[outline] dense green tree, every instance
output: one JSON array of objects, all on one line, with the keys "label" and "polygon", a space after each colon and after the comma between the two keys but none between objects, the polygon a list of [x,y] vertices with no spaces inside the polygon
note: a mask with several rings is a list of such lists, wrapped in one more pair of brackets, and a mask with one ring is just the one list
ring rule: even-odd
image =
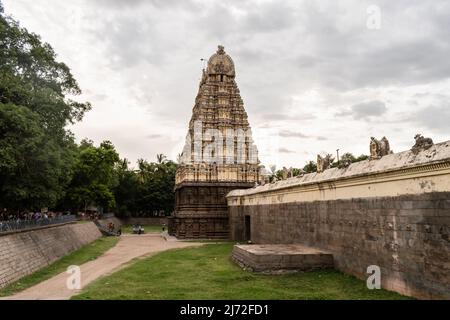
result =
[{"label": "dense green tree", "polygon": [[39,36],[24,29],[14,20],[3,13],[3,8],[0,3],[0,151],[0,205],[9,208],[36,208],[53,205],[64,195],[64,191],[70,179],[75,155],[75,147],[72,134],[64,127],[69,123],[73,123],[80,120],[85,112],[90,109],[90,104],[76,102],[66,97],[79,95],[81,92],[68,67],[63,63],[57,61],[55,53],[49,44],[42,43]]},{"label": "dense green tree", "polygon": [[127,159],[122,159],[116,167],[116,172],[118,183],[113,190],[115,198],[116,204],[116,211],[119,215],[124,216],[129,216],[139,211],[136,201],[138,194],[138,187],[140,182],[138,174],[133,170],[129,169],[129,163]]},{"label": "dense green tree", "polygon": [[65,189],[70,179],[75,151],[75,145],[70,137],[65,141],[57,143],[52,139],[48,138],[37,114],[25,107],[9,104],[3,104],[0,109],[0,206],[4,207],[21,209],[23,208],[38,209],[45,206],[53,206],[64,195]]},{"label": "dense green tree", "polygon": [[63,63],[57,61],[55,53],[50,45],[46,43],[42,43],[39,36],[19,26],[18,22],[1,14],[0,19],[0,103],[4,104],[9,103],[24,106],[40,115],[43,127],[52,133],[64,136],[66,132],[63,126],[81,120],[84,114],[91,107],[89,103],[81,103],[67,98],[68,95],[73,96],[79,95],[81,91],[69,68]]},{"label": "dense green tree", "polygon": [[140,160],[138,175],[141,179],[138,188],[138,196],[136,200],[140,212],[147,214],[151,214],[159,212],[163,212],[169,214],[173,209],[175,199],[174,197],[175,175],[177,166],[173,161],[167,160],[160,162],[161,157],[157,156],[157,162],[150,162]]},{"label": "dense green tree", "polygon": [[162,164],[166,162],[167,161],[167,157],[163,154],[157,154],[157,162],[158,164]]},{"label": "dense green tree", "polygon": [[163,154],[158,154],[156,162],[149,162],[143,159],[139,159],[137,163],[137,170],[132,170],[128,169],[128,162],[122,161],[121,165],[116,168],[119,181],[118,185],[114,190],[117,206],[117,210],[120,215],[130,215],[149,216],[161,213],[169,215],[173,210],[175,199],[174,195],[175,175],[177,165],[173,161],[169,160]]},{"label": "dense green tree", "polygon": [[309,161],[303,168],[304,172],[307,173],[312,173],[317,171],[317,166],[316,162],[312,161]]},{"label": "dense green tree", "polygon": [[115,169],[120,160],[117,152],[110,141],[103,141],[99,147],[95,147],[91,141],[83,140],[80,145],[74,168],[74,175],[67,192],[67,196],[65,200],[66,205],[69,204],[71,208],[80,210],[90,205],[102,206],[105,211],[115,207],[115,198],[112,190],[116,187],[118,183]]}]

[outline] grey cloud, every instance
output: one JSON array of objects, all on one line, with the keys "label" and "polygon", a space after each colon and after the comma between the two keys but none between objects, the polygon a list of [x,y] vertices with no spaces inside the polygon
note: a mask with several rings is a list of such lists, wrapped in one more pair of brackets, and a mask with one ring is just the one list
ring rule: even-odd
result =
[{"label": "grey cloud", "polygon": [[278,134],[282,137],[290,137],[305,138],[309,138],[309,136],[304,134],[300,132],[295,132],[288,130],[283,130]]},{"label": "grey cloud", "polygon": [[343,111],[335,115],[338,116],[351,116],[357,120],[364,119],[370,117],[375,117],[383,115],[387,110],[385,103],[381,101],[375,100],[373,101],[365,102],[356,104],[351,107],[350,110]]},{"label": "grey cloud", "polygon": [[282,147],[277,150],[281,153],[291,154],[289,153],[295,153],[295,151],[290,150],[286,148],[284,148]]},{"label": "grey cloud", "polygon": [[316,118],[317,117],[312,114],[305,113],[303,114],[294,116],[288,113],[267,113],[269,114],[264,114],[260,115],[262,119],[275,121],[282,120],[300,120],[298,121],[305,120],[311,120]]},{"label": "grey cloud", "polygon": [[[246,108],[253,113],[272,110],[276,106],[280,113],[284,113],[290,97],[298,92],[299,88],[306,89],[312,85],[342,91],[371,86],[420,84],[450,77],[450,60],[446,58],[450,50],[448,42],[448,23],[443,12],[450,12],[450,6],[443,3],[432,5],[419,2],[401,1],[394,3],[385,0],[379,2],[385,20],[381,31],[369,32],[365,26],[367,2],[355,2],[347,7],[329,1],[319,5],[312,1],[300,3],[293,1],[256,3],[252,1],[217,2],[184,1],[178,2],[157,0],[153,1],[135,0],[125,6],[124,1],[108,1],[104,0],[94,5],[101,11],[106,6],[129,8],[126,12],[135,7],[133,14],[124,14],[123,10],[119,10],[107,20],[95,13],[103,27],[94,31],[98,40],[108,46],[112,68],[121,69],[146,63],[151,64],[162,71],[166,65],[209,56],[218,43],[223,43],[237,64],[238,83],[245,97]],[[423,31],[414,29],[422,24],[437,32],[438,37],[422,35],[405,39],[400,35]],[[406,9],[423,13],[419,16],[405,16]],[[273,120],[285,120],[288,116],[274,116]],[[389,23],[398,20],[398,25]]]},{"label": "grey cloud", "polygon": [[[342,3],[333,0],[323,1],[229,1],[121,0],[78,0],[62,5],[58,0],[36,0],[25,5],[25,1],[4,0],[6,9],[14,7],[31,29],[49,40],[65,62],[76,61],[74,50],[59,51],[67,46],[67,38],[59,36],[62,29],[72,28],[71,40],[83,39],[82,43],[90,44],[95,54],[83,56],[83,66],[73,66],[75,76],[81,81],[84,76],[96,77],[96,67],[101,68],[103,77],[97,81],[103,83],[117,79],[124,91],[121,95],[110,90],[106,100],[99,96],[94,99],[102,106],[113,100],[150,110],[153,131],[165,126],[184,123],[183,136],[187,126],[197,90],[202,66],[199,58],[209,58],[220,42],[235,61],[237,75],[236,79],[252,126],[257,127],[266,122],[284,128],[298,123],[302,131],[320,134],[303,140],[305,147],[314,152],[318,141],[330,140],[319,145],[332,145],[341,138],[352,134],[352,123],[386,114],[386,105],[379,101],[353,105],[353,95],[362,101],[375,99],[364,94],[391,87],[397,92],[408,91],[408,85],[423,85],[417,96],[402,96],[402,101],[418,100],[418,105],[403,122],[404,127],[421,125],[448,133],[446,126],[448,98],[433,100],[424,94],[436,94],[436,91],[448,92],[448,88],[438,89],[450,75],[450,18],[450,2],[445,0],[422,1],[414,0],[376,0],[382,11],[382,29],[374,31],[366,28],[366,9],[373,1],[348,0]],[[293,97],[300,97],[312,89],[317,90],[322,102],[293,106]],[[74,26],[60,22],[63,16],[67,18],[67,11],[77,11],[82,17],[80,25]],[[325,127],[326,119],[333,115],[346,116],[333,128]],[[106,92],[94,86],[83,91],[95,93]],[[144,134],[136,139],[136,151],[140,140],[151,139]],[[350,107],[336,114],[335,105]],[[386,97],[379,97],[392,108]],[[418,106],[431,105],[416,112]],[[160,142],[155,136],[152,146]],[[293,116],[293,107],[298,108]]]},{"label": "grey cloud", "polygon": [[282,130],[279,132],[279,136],[285,138],[292,138],[311,139],[315,139],[319,141],[324,141],[328,140],[328,138],[323,136],[319,136],[307,135],[300,132],[297,132],[289,130]]},{"label": "grey cloud", "polygon": [[429,129],[440,132],[444,134],[450,134],[450,102],[446,102],[448,103],[437,106],[432,105],[417,112],[411,120]]},{"label": "grey cloud", "polygon": [[150,134],[146,136],[146,138],[151,139],[163,138],[162,137],[164,136],[161,134]]}]

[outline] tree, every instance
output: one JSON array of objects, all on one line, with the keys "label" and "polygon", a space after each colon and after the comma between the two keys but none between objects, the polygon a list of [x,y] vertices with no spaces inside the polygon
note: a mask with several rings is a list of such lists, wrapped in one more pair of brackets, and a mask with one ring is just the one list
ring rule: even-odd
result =
[{"label": "tree", "polygon": [[163,154],[157,154],[157,162],[158,164],[162,164],[166,162],[167,160],[166,161],[167,157]]},{"label": "tree", "polygon": [[[41,125],[40,118],[37,114],[24,107],[11,104],[3,104],[0,109],[0,207],[22,209],[26,208],[35,209],[54,205],[64,195],[65,189],[70,180],[76,146],[70,137],[61,143],[56,143],[53,139],[49,139]],[[61,147],[64,142],[64,148]]]},{"label": "tree", "polygon": [[95,147],[90,141],[84,140],[79,147],[79,151],[74,169],[74,176],[69,186],[65,202],[70,205],[72,209],[82,209],[89,205],[94,204],[108,210],[116,206],[113,190],[118,184],[115,168],[119,161],[119,156],[114,147],[110,141],[103,141],[99,147]]},{"label": "tree", "polygon": [[119,182],[118,186],[113,190],[116,198],[117,210],[120,215],[136,215],[145,216],[163,213],[169,215],[173,210],[175,199],[174,193],[175,181],[175,176],[177,164],[171,160],[167,160],[166,156],[159,154],[157,158],[156,162],[148,162],[142,158],[137,161],[138,169],[134,170],[128,169],[128,163],[116,167],[117,174]]},{"label": "tree", "polygon": [[91,109],[90,103],[82,103],[66,98],[66,95],[76,96],[82,93],[69,68],[63,63],[56,61],[56,54],[48,43],[42,43],[39,36],[20,27],[18,23],[11,18],[0,15],[0,103],[4,104],[9,103],[24,106],[37,113],[41,118],[43,127],[50,132],[61,137],[67,133],[64,128],[68,123],[73,123],[81,120],[85,112]]},{"label": "tree", "polygon": [[309,161],[303,168],[303,170],[307,173],[312,173],[317,171],[317,166],[315,162],[313,161]]},{"label": "tree", "polygon": [[174,199],[175,174],[177,166],[173,161],[167,160],[159,162],[160,159],[165,159],[165,156],[156,158],[158,162],[154,163],[149,163],[143,160],[140,161],[138,176],[145,178],[140,180],[140,184],[138,190],[137,202],[139,209],[142,213],[151,214],[156,213],[161,211],[169,214],[173,209],[175,198]]},{"label": "tree", "polygon": [[129,163],[127,159],[122,159],[116,167],[116,173],[118,181],[117,185],[113,189],[113,191],[116,203],[116,212],[121,216],[129,216],[138,210],[136,203],[136,199],[138,192],[139,179],[137,174],[132,170],[128,168]]},{"label": "tree", "polygon": [[3,13],[3,7],[0,2],[0,175],[0,204],[5,207],[13,208],[37,208],[53,205],[62,197],[70,179],[76,149],[71,132],[65,129],[65,125],[81,120],[85,112],[91,108],[89,103],[76,102],[67,98],[68,95],[75,96],[82,92],[65,63],[57,62],[55,53],[49,44],[42,43],[39,36],[20,27],[17,22]]},{"label": "tree", "polygon": [[332,168],[337,167],[340,165],[347,163],[354,163],[365,160],[369,158],[369,156],[362,154],[360,156],[356,157],[351,153],[347,152],[342,155],[339,160],[340,163],[334,162],[331,165]]}]

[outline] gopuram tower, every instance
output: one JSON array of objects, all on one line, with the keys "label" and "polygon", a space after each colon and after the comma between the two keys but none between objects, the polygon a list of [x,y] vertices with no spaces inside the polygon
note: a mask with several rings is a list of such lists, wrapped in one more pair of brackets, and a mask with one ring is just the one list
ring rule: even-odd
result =
[{"label": "gopuram tower", "polygon": [[253,187],[259,181],[259,164],[256,147],[253,141],[250,127],[239,90],[235,81],[235,66],[230,56],[226,54],[223,47],[219,46],[217,52],[210,57],[206,68],[203,72],[195,102],[186,140],[177,171],[175,185],[176,201],[174,214],[169,220],[169,233],[179,238],[229,238],[229,229],[226,196],[231,190]]}]

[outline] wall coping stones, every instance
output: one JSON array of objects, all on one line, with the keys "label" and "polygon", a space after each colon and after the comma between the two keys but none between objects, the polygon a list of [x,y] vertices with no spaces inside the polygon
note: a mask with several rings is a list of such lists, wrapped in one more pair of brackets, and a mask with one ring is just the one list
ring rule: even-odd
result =
[{"label": "wall coping stones", "polygon": [[398,175],[406,175],[409,173],[420,173],[420,172],[445,170],[450,169],[450,140],[436,144],[428,149],[416,153],[410,150],[402,152],[386,155],[379,159],[361,161],[353,164],[345,168],[334,168],[328,169],[321,173],[313,173],[278,181],[274,183],[262,185],[251,189],[240,189],[234,190],[227,194],[227,198],[258,194],[300,186],[311,186],[323,183],[329,183],[338,181],[355,180],[359,180],[364,181],[373,176],[384,176],[386,177]]}]

